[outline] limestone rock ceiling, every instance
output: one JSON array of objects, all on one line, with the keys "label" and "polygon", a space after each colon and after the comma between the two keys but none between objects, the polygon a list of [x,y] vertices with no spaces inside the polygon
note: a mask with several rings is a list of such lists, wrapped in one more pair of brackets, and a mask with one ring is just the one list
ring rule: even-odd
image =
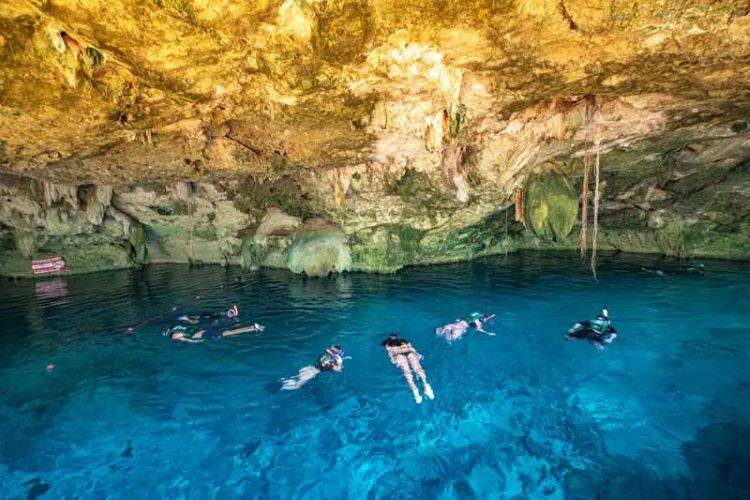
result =
[{"label": "limestone rock ceiling", "polygon": [[472,184],[454,176],[459,172],[508,193],[530,170],[551,160],[567,161],[600,143],[607,169],[655,168],[666,152],[697,164],[737,165],[750,158],[750,5],[749,1],[669,0],[478,0],[474,1],[300,0],[239,2],[228,0],[4,0],[0,6],[0,167],[1,171],[72,184],[97,183],[114,185],[181,180],[213,181],[249,174],[260,178],[336,169],[332,197],[345,198],[352,173],[412,168],[434,178],[453,179],[457,198],[468,197]]}]

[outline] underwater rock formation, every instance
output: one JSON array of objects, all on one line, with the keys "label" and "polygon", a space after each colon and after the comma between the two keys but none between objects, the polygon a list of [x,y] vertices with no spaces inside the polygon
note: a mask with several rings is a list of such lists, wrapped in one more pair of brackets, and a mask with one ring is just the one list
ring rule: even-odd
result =
[{"label": "underwater rock formation", "polygon": [[[664,253],[678,257],[750,258],[750,7],[736,0],[667,2],[553,1],[389,1],[278,0],[245,3],[156,0],[137,4],[131,0],[30,2],[6,0],[0,12],[0,275],[29,275],[29,258],[64,254],[71,272],[170,262],[265,265],[321,274],[333,269],[393,271],[410,264],[452,261],[522,248],[572,249],[577,246],[583,157],[601,154],[600,249]],[[307,230],[321,220],[336,230],[314,245]],[[524,189],[524,218],[513,212],[514,192]]]}]

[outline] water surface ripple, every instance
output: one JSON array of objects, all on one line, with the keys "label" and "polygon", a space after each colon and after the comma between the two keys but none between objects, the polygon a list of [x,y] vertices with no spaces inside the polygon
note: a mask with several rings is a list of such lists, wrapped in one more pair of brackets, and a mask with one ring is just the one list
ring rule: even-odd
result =
[{"label": "water surface ripple", "polygon": [[[707,262],[707,275],[661,277],[639,271],[655,257],[603,256],[597,283],[574,254],[520,254],[467,263],[408,269],[394,275],[349,274],[321,280],[307,279],[280,271],[156,266],[146,270],[111,272],[38,281],[5,282],[0,289],[0,497],[101,498],[405,498],[750,498],[750,264]],[[238,303],[243,321],[266,324],[265,333],[192,345],[175,345],[161,334],[178,312],[222,309]],[[401,331],[420,351],[437,398],[416,406],[400,374],[379,346],[388,330]],[[297,392],[278,391],[278,380],[310,362],[331,342],[343,344],[351,357],[342,374],[323,374]],[[622,337],[602,352],[582,342],[566,342],[560,337],[572,322],[589,317],[606,304]],[[475,310],[496,312],[496,338],[472,334],[450,345],[434,336],[434,327]]]}]

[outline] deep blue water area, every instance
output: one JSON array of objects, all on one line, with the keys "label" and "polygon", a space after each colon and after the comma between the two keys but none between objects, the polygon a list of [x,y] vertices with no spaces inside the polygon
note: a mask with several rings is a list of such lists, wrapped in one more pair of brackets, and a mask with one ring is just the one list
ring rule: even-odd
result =
[{"label": "deep blue water area", "polygon": [[[660,276],[639,270],[657,257],[601,256],[597,282],[575,254],[522,253],[460,264],[411,268],[394,275],[347,274],[324,279],[308,279],[281,271],[169,266],[30,281],[0,282],[0,498],[594,498],[609,499],[750,498],[750,263],[706,262],[705,276]],[[162,334],[177,313],[225,309],[237,303],[242,324],[262,323],[265,332],[192,344],[176,344]],[[416,405],[399,370],[390,363],[380,343],[389,330],[397,330],[419,350],[436,398]],[[279,379],[294,375],[333,342],[343,345],[349,356],[342,373],[323,373],[298,391],[279,391]],[[606,305],[620,337],[605,350],[561,337],[573,322],[595,316]],[[475,310],[495,313],[496,338],[470,332],[452,345],[434,335],[434,328]]]}]

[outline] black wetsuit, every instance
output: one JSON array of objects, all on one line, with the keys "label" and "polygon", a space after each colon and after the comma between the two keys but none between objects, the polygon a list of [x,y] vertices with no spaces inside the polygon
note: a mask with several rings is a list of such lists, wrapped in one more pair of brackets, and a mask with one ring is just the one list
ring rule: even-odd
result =
[{"label": "black wetsuit", "polygon": [[566,335],[570,338],[583,339],[595,344],[604,344],[606,339],[607,339],[613,334],[617,333],[614,327],[608,325],[601,333],[591,328],[590,327],[590,321],[585,321],[580,324],[584,327]]},{"label": "black wetsuit", "polygon": [[609,323],[603,330],[598,330],[592,323],[592,321],[583,321],[579,323],[580,327],[567,334],[567,338],[584,339],[593,344],[604,344],[606,340],[612,336],[612,335],[617,333],[616,329]]},{"label": "black wetsuit", "polygon": [[673,266],[657,267],[645,266],[641,268],[642,270],[656,274],[660,276],[671,275],[702,275],[706,273],[703,265],[698,265],[696,266]]}]

